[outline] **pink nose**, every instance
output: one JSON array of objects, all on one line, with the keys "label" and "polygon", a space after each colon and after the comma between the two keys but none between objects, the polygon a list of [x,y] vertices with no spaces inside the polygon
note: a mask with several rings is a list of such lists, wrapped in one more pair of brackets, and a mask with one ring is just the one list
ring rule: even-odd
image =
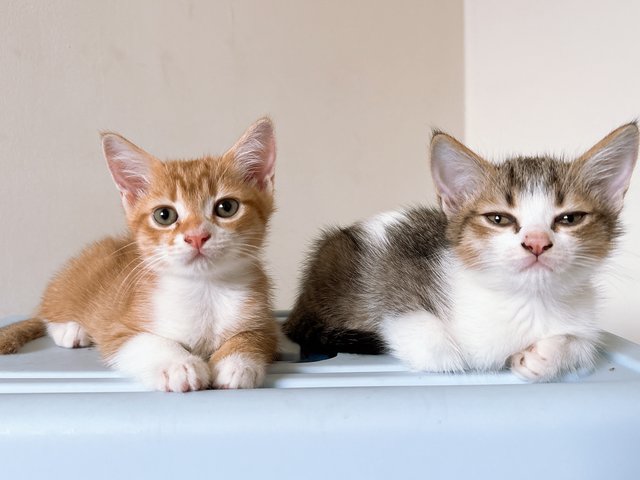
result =
[{"label": "pink nose", "polygon": [[550,249],[553,245],[547,233],[539,231],[535,231],[529,233],[525,235],[524,242],[521,244],[523,248],[530,251],[534,255],[538,256]]},{"label": "pink nose", "polygon": [[202,246],[207,240],[211,238],[211,234],[202,232],[204,233],[189,234],[185,234],[184,241],[192,246],[197,249],[200,250]]}]

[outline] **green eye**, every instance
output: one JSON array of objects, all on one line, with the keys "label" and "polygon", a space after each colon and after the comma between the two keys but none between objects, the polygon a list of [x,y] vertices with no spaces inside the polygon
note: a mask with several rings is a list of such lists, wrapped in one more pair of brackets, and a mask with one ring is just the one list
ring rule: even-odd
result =
[{"label": "green eye", "polygon": [[582,222],[587,214],[583,212],[569,212],[560,215],[555,219],[554,223],[557,224],[567,226],[574,226]]},{"label": "green eye", "polygon": [[508,214],[498,213],[491,213],[483,215],[490,223],[501,226],[507,226],[511,225],[515,223],[515,219]]},{"label": "green eye", "polygon": [[220,200],[216,204],[214,210],[215,215],[222,218],[229,218],[235,215],[239,208],[239,202],[234,199],[229,198]]},{"label": "green eye", "polygon": [[171,225],[177,221],[178,215],[176,211],[171,207],[160,207],[154,210],[153,215],[154,221],[159,225],[163,226],[167,226]]}]

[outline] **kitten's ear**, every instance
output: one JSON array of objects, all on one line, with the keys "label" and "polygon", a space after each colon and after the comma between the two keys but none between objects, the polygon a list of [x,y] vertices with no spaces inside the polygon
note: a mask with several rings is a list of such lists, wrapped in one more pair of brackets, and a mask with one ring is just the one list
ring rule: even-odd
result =
[{"label": "kitten's ear", "polygon": [[576,164],[580,170],[579,173],[594,193],[603,197],[617,212],[622,209],[624,196],[628,188],[633,170],[638,156],[639,138],[639,132],[636,122],[621,126],[605,137],[577,160]]},{"label": "kitten's ear", "polygon": [[239,167],[245,172],[245,176],[248,181],[256,183],[260,189],[270,191],[273,189],[275,169],[276,149],[273,124],[269,118],[263,117],[249,127],[239,140],[236,143],[225,155],[232,155]]},{"label": "kitten's ear", "polygon": [[101,134],[104,155],[113,179],[121,194],[124,207],[128,209],[146,192],[150,184],[153,166],[161,162],[117,133],[106,132]]},{"label": "kitten's ear", "polygon": [[431,142],[431,173],[443,210],[447,216],[457,213],[463,204],[482,184],[486,169],[491,165],[454,138],[442,132],[434,131]]}]

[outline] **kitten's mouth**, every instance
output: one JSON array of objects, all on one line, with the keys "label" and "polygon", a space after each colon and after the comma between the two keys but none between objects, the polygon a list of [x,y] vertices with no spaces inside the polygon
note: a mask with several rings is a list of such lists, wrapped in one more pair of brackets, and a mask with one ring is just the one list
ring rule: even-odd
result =
[{"label": "kitten's mouth", "polygon": [[544,270],[552,272],[554,269],[543,260],[539,257],[535,257],[525,262],[520,271],[527,271],[527,270],[531,271]]},{"label": "kitten's mouth", "polygon": [[193,253],[190,258],[186,259],[188,264],[192,264],[198,262],[207,261],[208,257],[205,253],[199,250]]},{"label": "kitten's mouth", "polygon": [[189,265],[206,264],[215,261],[219,258],[221,253],[220,249],[211,250],[210,249],[205,250],[201,250],[195,251],[186,259],[185,263]]}]

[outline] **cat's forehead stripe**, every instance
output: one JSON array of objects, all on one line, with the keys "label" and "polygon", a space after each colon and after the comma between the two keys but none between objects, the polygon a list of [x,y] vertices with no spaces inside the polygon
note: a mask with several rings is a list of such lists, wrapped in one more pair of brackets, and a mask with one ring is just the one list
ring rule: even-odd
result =
[{"label": "cat's forehead stripe", "polygon": [[[193,200],[204,193],[209,194],[214,193],[209,191],[211,184],[210,180],[213,172],[203,170],[201,165],[188,165],[186,169],[181,169],[176,177],[176,185],[179,191],[186,199]],[[188,167],[192,171],[186,171]],[[204,191],[202,188],[204,185]]]},{"label": "cat's forehead stripe", "polygon": [[506,164],[509,172],[509,182],[519,190],[532,192],[539,189],[543,185],[550,185],[552,179],[549,175],[550,169],[546,167],[544,159],[528,158],[520,158],[508,161]]},{"label": "cat's forehead stripe", "polygon": [[510,189],[506,191],[505,195],[505,199],[508,206],[512,208],[513,206],[514,208],[514,198],[513,193]]},{"label": "cat's forehead stripe", "polygon": [[557,197],[555,202],[562,203],[564,194],[558,196],[569,173],[569,166],[565,162],[547,157],[518,157],[507,160],[501,164],[497,165],[494,182],[504,193],[507,203],[512,206],[510,201],[514,193],[524,191],[532,193],[540,190],[554,193]]},{"label": "cat's forehead stripe", "polygon": [[186,204],[194,205],[201,202],[203,198],[207,198],[215,195],[217,186],[220,180],[221,172],[220,165],[216,162],[206,158],[205,159],[186,161],[178,161],[168,162],[167,186],[174,198],[181,197]]}]

